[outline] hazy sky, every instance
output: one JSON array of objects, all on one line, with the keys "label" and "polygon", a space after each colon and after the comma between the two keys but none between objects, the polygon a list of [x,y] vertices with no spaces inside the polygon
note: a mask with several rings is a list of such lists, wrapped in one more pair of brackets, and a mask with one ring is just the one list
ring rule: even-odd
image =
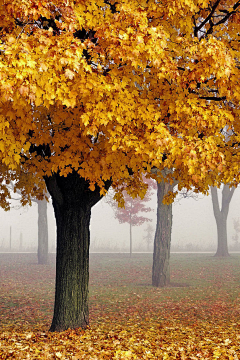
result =
[{"label": "hazy sky", "polygon": [[[199,244],[205,247],[209,244],[216,244],[216,225],[213,213],[211,197],[200,195],[200,199],[196,201],[193,199],[183,199],[179,202],[175,202],[173,206],[173,218],[172,245],[176,245],[183,246],[188,243]],[[10,230],[10,225],[12,229],[12,247],[18,248],[20,243],[20,233],[22,233],[23,242],[23,246],[37,245],[37,205],[34,203],[32,207],[28,207],[17,209],[11,209],[8,213],[0,209],[1,226],[0,237],[0,245],[9,246]],[[102,200],[92,209],[91,228],[91,240],[94,245],[108,245],[120,249],[124,248],[128,249],[129,243],[129,224],[120,224],[114,218],[114,213],[110,206]],[[230,207],[228,219],[228,238],[230,243],[232,242],[233,228],[233,218],[240,218],[240,189],[236,189]],[[51,202],[48,207],[49,235],[50,250],[55,241],[55,221]],[[147,223],[142,226],[133,228],[133,250],[143,243],[144,230],[147,225]],[[153,208],[154,212],[146,214],[153,218],[152,224],[155,230],[156,224],[156,194],[155,192],[149,205]],[[13,205],[17,204],[14,201]]]}]

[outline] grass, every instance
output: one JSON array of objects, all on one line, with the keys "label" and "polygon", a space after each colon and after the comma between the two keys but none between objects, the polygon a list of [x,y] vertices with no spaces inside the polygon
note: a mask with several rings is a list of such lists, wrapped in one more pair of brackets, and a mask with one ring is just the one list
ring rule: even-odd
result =
[{"label": "grass", "polygon": [[[53,311],[55,267],[54,255],[50,255],[49,266],[37,265],[37,258],[35,254],[0,254],[0,359],[36,358],[47,359],[90,359],[105,359],[216,359],[214,358],[240,360],[240,255],[233,255],[226,259],[220,259],[204,254],[172,254],[171,259],[171,283],[169,287],[161,289],[151,287],[152,254],[133,254],[131,260],[127,254],[90,254],[90,328],[84,332],[65,332],[61,334],[52,334],[48,332]],[[24,345],[20,350],[16,350],[16,343]],[[14,342],[9,340],[14,336],[19,340]],[[39,334],[45,334],[42,339]],[[32,350],[30,345],[32,340]]]}]

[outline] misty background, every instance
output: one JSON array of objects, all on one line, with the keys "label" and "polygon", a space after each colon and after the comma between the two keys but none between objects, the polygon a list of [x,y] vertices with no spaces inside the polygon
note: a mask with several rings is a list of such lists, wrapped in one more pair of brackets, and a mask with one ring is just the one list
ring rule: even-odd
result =
[{"label": "misty background", "polygon": [[[217,230],[212,205],[211,195],[207,196],[199,194],[197,200],[191,198],[181,199],[174,202],[173,207],[173,217],[172,238],[171,247],[172,251],[184,250],[189,251],[201,250],[206,251],[215,251],[217,247]],[[17,201],[12,201],[12,207],[10,211],[6,212],[0,208],[0,249],[7,251],[10,246],[10,226],[11,228],[11,247],[13,251],[17,251],[21,248],[27,251],[36,251],[38,235],[37,223],[38,217],[37,204],[33,202],[32,206],[21,207]],[[120,224],[114,217],[113,209],[102,199],[98,204],[93,207],[90,227],[91,235],[91,242],[90,251],[113,251],[120,252],[129,251],[129,224]],[[145,204],[154,210],[143,215],[150,218],[153,222],[147,222],[140,226],[133,226],[133,251],[147,251],[147,244],[144,238],[148,224],[152,225],[154,230],[153,238],[156,226],[157,195],[157,191],[155,190],[150,202]],[[228,243],[230,250],[234,243],[233,237],[234,233],[233,219],[240,219],[240,188],[237,188],[233,196],[230,206],[228,218]],[[56,240],[56,229],[53,209],[50,198],[48,206],[49,248],[49,252],[55,252]],[[153,241],[148,250],[152,251],[153,245]],[[220,203],[221,205],[221,196],[219,196]],[[222,193],[218,190],[219,195]]]}]

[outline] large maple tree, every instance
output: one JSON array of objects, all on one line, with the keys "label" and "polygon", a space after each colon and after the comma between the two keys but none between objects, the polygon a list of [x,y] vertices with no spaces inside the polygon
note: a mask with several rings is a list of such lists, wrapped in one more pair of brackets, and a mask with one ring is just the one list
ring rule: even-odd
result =
[{"label": "large maple tree", "polygon": [[[67,328],[86,327],[88,323],[88,278],[89,226],[91,207],[101,199],[111,185],[120,189],[127,187],[129,195],[144,194],[146,187],[142,181],[142,173],[150,172],[155,167],[160,178],[162,169],[173,169],[168,175],[168,180],[174,179],[178,181],[178,189],[195,187],[197,191],[207,192],[209,185],[217,185],[223,182],[239,181],[239,103],[240,95],[239,72],[239,15],[240,1],[226,0],[160,0],[125,0],[118,2],[111,0],[54,0],[50,2],[37,0],[3,0],[0,9],[0,163],[3,168],[2,203],[6,206],[4,182],[13,177],[19,180],[16,184],[26,195],[34,193],[44,179],[52,198],[57,224],[57,259],[55,308],[51,330],[63,330]],[[231,137],[223,135],[226,128]],[[117,199],[123,201],[120,190]]]}]

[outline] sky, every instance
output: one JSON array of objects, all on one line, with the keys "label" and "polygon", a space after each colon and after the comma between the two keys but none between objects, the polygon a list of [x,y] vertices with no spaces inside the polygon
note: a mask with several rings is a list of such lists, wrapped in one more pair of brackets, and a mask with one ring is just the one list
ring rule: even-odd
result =
[{"label": "sky", "polygon": [[[210,246],[216,246],[217,242],[217,234],[215,221],[212,207],[211,196],[207,196],[199,195],[198,201],[191,198],[178,200],[173,205],[172,248],[183,247],[190,250],[191,245],[206,248]],[[23,247],[37,246],[37,204],[33,203],[33,207],[20,207],[15,200],[12,204],[12,209],[8,212],[0,209],[1,228],[0,235],[0,247],[9,247],[10,239],[10,226],[11,228],[11,238],[12,248],[19,249],[21,235]],[[92,212],[90,229],[91,237],[91,250],[101,247],[109,247],[118,251],[129,251],[129,224],[119,224],[114,217],[114,213],[111,207],[102,199],[98,204],[93,207]],[[234,233],[233,224],[233,218],[240,218],[240,187],[235,192],[231,201],[228,219],[228,234],[229,244],[233,243],[232,237]],[[146,242],[142,239],[146,234],[145,230],[148,223],[138,227],[133,227],[133,251],[139,251],[146,248]],[[50,202],[48,208],[49,238],[49,248],[51,252],[55,250],[56,229],[53,209]],[[156,217],[157,199],[155,191],[148,206],[152,207],[153,212],[145,214],[153,219],[151,223],[155,231],[156,225]]]}]

